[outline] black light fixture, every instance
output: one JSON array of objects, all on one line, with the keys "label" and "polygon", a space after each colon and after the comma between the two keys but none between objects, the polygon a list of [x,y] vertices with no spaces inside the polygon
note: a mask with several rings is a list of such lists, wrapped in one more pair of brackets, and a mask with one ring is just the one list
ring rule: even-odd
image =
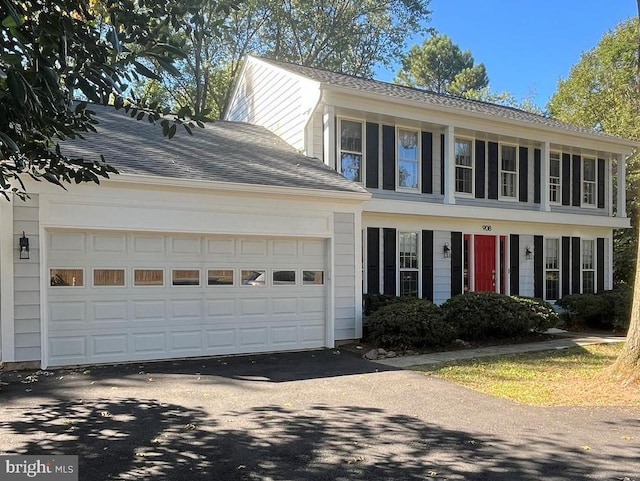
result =
[{"label": "black light fixture", "polygon": [[22,236],[19,240],[19,250],[20,248],[19,257],[21,259],[29,259],[29,240],[26,236],[24,231],[23,230]]},{"label": "black light fixture", "polygon": [[451,252],[451,250],[448,242],[445,242],[443,248],[443,252],[444,258],[450,258]]},{"label": "black light fixture", "polygon": [[533,253],[530,246],[528,244],[525,249],[525,257],[527,260],[531,260],[532,258]]}]

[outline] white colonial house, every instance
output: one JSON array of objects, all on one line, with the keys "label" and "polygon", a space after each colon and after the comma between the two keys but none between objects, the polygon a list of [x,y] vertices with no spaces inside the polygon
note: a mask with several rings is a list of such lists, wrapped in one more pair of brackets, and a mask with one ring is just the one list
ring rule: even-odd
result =
[{"label": "white colonial house", "polygon": [[[249,56],[245,62],[223,121],[171,139],[163,138],[158,127],[109,108],[98,107],[98,132],[62,147],[68,155],[96,158],[101,154],[122,173],[99,185],[73,185],[66,191],[45,183],[29,183],[30,200],[0,201],[0,360],[9,365],[26,362],[47,367],[321,348],[362,336],[362,292],[415,295],[440,303],[464,290],[491,291],[540,297],[552,301],[567,293],[605,290],[612,286],[612,229],[629,227],[624,198],[625,159],[637,145],[631,142],[581,129],[522,111]],[[617,199],[612,178],[617,168]]]}]

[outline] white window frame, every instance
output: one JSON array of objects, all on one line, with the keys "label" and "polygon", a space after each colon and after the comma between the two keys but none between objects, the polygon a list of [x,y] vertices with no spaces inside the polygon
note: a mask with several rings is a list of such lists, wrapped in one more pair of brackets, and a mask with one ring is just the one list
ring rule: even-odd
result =
[{"label": "white window frame", "polygon": [[[209,267],[205,269],[204,274],[205,282],[203,282],[203,287],[218,289],[221,288],[231,288],[236,286],[237,282],[237,274],[235,269],[230,267],[226,268],[222,267]],[[209,284],[209,271],[231,271],[233,274],[233,280],[232,284]]]},{"label": "white window frame", "polygon": [[[395,156],[396,190],[410,192],[419,192],[421,188],[421,171],[420,167],[421,163],[421,132],[418,128],[406,126],[396,126]],[[401,160],[399,156],[400,135],[400,131],[406,131],[416,133],[416,158],[415,162],[416,166],[416,187],[400,186],[400,164]],[[407,160],[405,161],[409,162],[412,160]]]},{"label": "white window frame", "polygon": [[[85,268],[83,267],[64,266],[62,267],[59,266],[49,267],[48,284],[48,288],[59,289],[70,289],[68,288],[77,289],[83,289],[87,287],[87,281],[88,281]],[[82,277],[83,281],[82,285],[51,285],[51,271],[55,270],[78,270],[82,272]]]},{"label": "white window frame", "polygon": [[[133,267],[131,271],[131,286],[136,288],[149,289],[154,289],[163,288],[167,286],[167,270],[163,267]],[[136,284],[135,279],[135,272],[139,270],[144,271],[144,270],[151,271],[162,271],[162,285],[142,285]]]},{"label": "white window frame", "polygon": [[[127,271],[126,267],[93,267],[91,270],[91,286],[98,289],[114,289],[120,288],[127,287]],[[95,285],[95,272],[100,270],[119,271],[124,271],[124,281],[123,285]]]},{"label": "white window frame", "polygon": [[[596,208],[597,204],[597,162],[596,158],[592,157],[587,157],[583,156],[581,160],[581,206],[589,208]],[[585,180],[585,165],[586,161],[593,161],[593,166],[594,180]],[[587,185],[591,185],[593,189],[592,193],[593,197],[593,202],[591,203],[585,201],[586,189]]]},{"label": "white window frame", "polygon": [[[265,268],[240,268],[238,272],[239,272],[239,285],[243,288],[252,288],[250,287],[259,288],[265,288],[270,286],[269,280],[270,274],[269,269]],[[250,283],[245,284],[243,281],[243,272],[246,271],[261,272],[265,277],[263,284],[248,284]],[[254,282],[255,278],[254,280],[247,282]]]},{"label": "white window frame", "polygon": [[[518,201],[519,189],[519,146],[515,144],[503,143],[499,143],[499,154],[498,158],[499,166],[499,199],[507,201]],[[514,149],[515,155],[515,171],[507,171],[503,169],[503,147],[510,147]],[[514,196],[507,196],[503,195],[503,174],[515,175],[514,185],[515,189]]]},{"label": "white window frame", "polygon": [[[307,288],[311,288],[315,287],[316,288],[325,286],[327,282],[326,275],[326,271],[323,269],[316,269],[304,268],[300,270],[301,276],[301,286]],[[305,272],[322,272],[322,284],[313,283],[309,283],[305,282],[304,277]]]},{"label": "white window frame", "polygon": [[[346,117],[338,117],[338,128],[336,134],[336,148],[337,146],[336,170],[344,176],[342,169],[342,153],[357,155],[360,155],[361,159],[360,162],[359,179],[353,181],[360,184],[364,184],[366,149],[366,140],[365,136],[366,132],[365,126],[366,124],[366,120]],[[342,144],[341,142],[342,138],[341,134],[343,121],[359,123],[361,127],[361,152],[346,149],[342,149]]]},{"label": "white window frame", "polygon": [[[420,287],[421,282],[420,277],[420,232],[416,231],[399,231],[398,234],[398,284],[398,295],[403,295],[402,290],[402,274],[405,272],[416,272],[416,297],[420,297]],[[411,235],[415,235],[415,268],[411,267],[402,267],[401,248],[403,234],[411,236]]]},{"label": "white window frame", "polygon": [[[561,239],[557,237],[544,238],[544,276],[545,274],[544,283],[544,299],[553,302],[557,301],[562,296],[561,288],[562,284],[561,279],[562,272],[561,267]],[[557,295],[557,299],[550,299],[547,293],[547,272],[556,272],[558,281]],[[554,241],[557,243],[556,262],[556,268],[549,268],[547,262],[549,246],[548,245],[549,241]]]},{"label": "white window frame", "polygon": [[[465,197],[475,197],[475,176],[474,178],[475,170],[475,138],[456,136],[454,140],[454,157],[455,169],[454,174],[455,192],[456,196]],[[456,145],[458,141],[470,143],[471,165],[469,166],[465,166],[457,164],[457,156],[455,155]],[[471,171],[471,192],[466,192],[457,190],[457,173],[459,168]]]},{"label": "white window frame", "polygon": [[[585,273],[592,273],[593,277],[593,289],[590,293],[597,293],[597,286],[596,269],[597,263],[596,240],[591,238],[582,238],[580,245],[581,250],[580,253],[580,274],[581,272],[580,283],[581,287],[580,292],[585,294],[584,285],[584,279]],[[586,253],[585,244],[587,242],[591,244],[592,248],[591,268],[585,268],[585,251]]]},{"label": "white window frame", "polygon": [[[170,286],[173,288],[177,288],[181,289],[186,288],[198,288],[203,287],[202,278],[202,270],[198,268],[171,268],[170,273],[171,273]],[[198,271],[198,284],[174,284],[174,271]]]},{"label": "white window frame", "polygon": [[[550,204],[559,205],[562,203],[562,152],[558,151],[550,151],[550,165],[552,156],[557,155],[558,161],[558,177],[551,176],[551,164],[549,167],[549,189],[548,196]],[[556,186],[556,196],[557,200],[552,200],[551,194],[552,186]],[[552,179],[557,179],[557,184],[552,183]]]}]

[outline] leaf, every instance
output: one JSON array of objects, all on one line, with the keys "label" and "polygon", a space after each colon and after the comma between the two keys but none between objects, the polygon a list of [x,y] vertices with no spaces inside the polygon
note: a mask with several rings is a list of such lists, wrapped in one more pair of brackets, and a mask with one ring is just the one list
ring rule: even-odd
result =
[{"label": "leaf", "polygon": [[23,78],[13,70],[9,70],[7,73],[7,81],[9,89],[11,95],[18,104],[18,105],[22,107],[26,104],[27,96]]},{"label": "leaf", "polygon": [[169,139],[173,138],[176,132],[177,128],[175,124],[172,124],[170,127],[167,135]]},{"label": "leaf", "polygon": [[16,143],[7,135],[3,132],[0,132],[0,141],[5,145],[14,153],[18,153],[20,150]]},{"label": "leaf", "polygon": [[86,109],[87,105],[88,105],[87,102],[81,101],[83,102],[78,103],[75,108],[74,111],[75,114],[78,114]]},{"label": "leaf", "polygon": [[133,64],[135,65],[136,69],[137,72],[144,76],[155,80],[162,81],[162,78],[154,72],[141,63],[137,61],[134,61]]}]

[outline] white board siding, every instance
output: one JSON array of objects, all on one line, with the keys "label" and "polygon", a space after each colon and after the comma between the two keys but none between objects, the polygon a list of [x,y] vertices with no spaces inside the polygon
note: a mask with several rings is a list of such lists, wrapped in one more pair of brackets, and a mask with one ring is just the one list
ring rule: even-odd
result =
[{"label": "white board siding", "polygon": [[312,137],[311,142],[313,146],[313,157],[320,159],[323,163],[327,164],[324,158],[324,144],[323,117],[323,113],[318,110],[313,115],[311,120],[312,122]]},{"label": "white board siding", "polygon": [[15,200],[13,225],[14,239],[14,246],[18,245],[23,232],[29,238],[30,252],[30,259],[19,259],[19,249],[14,249],[14,324],[15,346],[15,362],[40,360],[41,354],[40,307],[40,262],[39,239],[39,196],[33,193],[28,201]]},{"label": "white board siding", "polygon": [[451,232],[447,231],[434,231],[434,239],[433,243],[434,255],[433,275],[434,279],[434,303],[439,305],[443,303],[451,297],[451,259],[443,257],[443,247],[446,241],[451,247]]},{"label": "white board siding", "polygon": [[[527,245],[533,253],[534,249],[534,235],[519,235],[519,246],[518,250],[519,254],[519,295],[522,296],[534,297],[535,293],[534,284],[534,265],[533,254],[531,259],[526,259],[525,252]],[[544,255],[544,252],[540,254]]]},{"label": "white board siding", "polygon": [[351,213],[336,213],[334,217],[334,289],[334,323],[335,340],[356,339],[356,281],[355,270],[360,268],[360,261],[355,259],[355,215]]}]

